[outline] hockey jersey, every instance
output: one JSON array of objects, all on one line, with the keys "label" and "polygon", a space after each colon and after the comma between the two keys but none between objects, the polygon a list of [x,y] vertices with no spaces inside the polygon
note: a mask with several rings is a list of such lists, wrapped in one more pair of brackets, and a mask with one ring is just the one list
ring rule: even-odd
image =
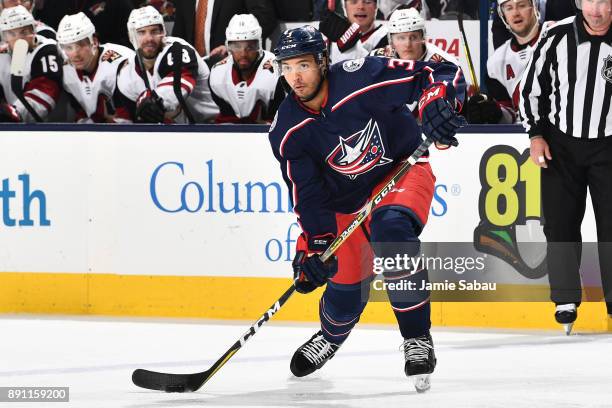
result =
[{"label": "hockey jersey", "polygon": [[[47,38],[37,35],[35,47],[27,53],[24,73],[22,83],[24,98],[43,120],[55,107],[60,95],[62,84],[62,60],[59,54],[56,42]],[[0,83],[2,90],[2,97],[6,102],[15,106],[24,122],[35,122],[34,118],[12,90],[10,69],[11,63],[11,55],[8,50],[0,54]]]},{"label": "hockey jersey", "polygon": [[387,35],[387,29],[384,25],[379,25],[368,33],[362,34],[360,39],[354,46],[342,53],[335,42],[332,43],[330,47],[330,59],[331,63],[337,63],[345,60],[362,58],[369,55],[372,50],[379,48],[384,47],[388,44]]},{"label": "hockey jersey", "polygon": [[38,35],[54,40],[56,40],[57,33],[54,29],[41,21],[36,21],[35,29],[35,33]]},{"label": "hockey jersey", "polygon": [[[425,45],[425,53],[417,60],[421,61],[442,62],[449,62],[458,66],[460,65],[457,59],[432,43],[426,42]],[[387,46],[373,50],[370,54],[372,56],[379,56],[395,58],[400,58],[390,44]],[[408,105],[408,106],[411,111],[415,112],[418,104],[418,100]]]},{"label": "hockey jersey", "polygon": [[[174,64],[171,47],[175,44],[180,47],[180,51],[182,67],[180,83],[182,95],[196,122],[203,122],[212,120],[219,112],[218,108],[212,99],[208,84],[208,78],[211,71],[198,55],[195,49],[183,39],[168,36],[162,49],[155,60],[153,71],[146,73],[151,87],[163,100],[164,108],[168,111],[175,111],[180,108],[180,103],[173,90]],[[131,101],[136,102],[139,96],[146,91],[146,86],[140,74],[140,69],[135,56],[129,59],[128,65],[120,71],[118,79],[118,87],[121,93]],[[187,116],[181,111],[173,120],[177,123],[187,123]]]},{"label": "hockey jersey", "polygon": [[256,63],[257,67],[253,78],[247,81],[242,80],[231,55],[214,65],[211,71],[209,79],[210,88],[213,99],[220,108],[220,113],[216,119],[216,123],[260,123],[265,121],[270,122],[273,118],[280,103],[284,98],[285,94],[279,79],[279,75],[273,63],[274,55],[266,50]]},{"label": "hockey jersey", "polygon": [[95,72],[91,73],[76,70],[73,66],[67,63],[63,66],[64,80],[64,89],[72,97],[77,113],[77,121],[81,123],[120,123],[131,122],[131,118],[127,108],[120,100],[117,90],[117,78],[120,67],[135,55],[134,51],[124,46],[108,43],[100,46],[99,51],[98,64]]},{"label": "hockey jersey", "polygon": [[457,95],[462,101],[465,90],[465,81],[460,69],[454,64],[412,61],[370,56],[331,66],[328,75],[329,88],[327,98],[320,112],[314,112],[303,105],[292,93],[283,101],[270,128],[269,137],[273,152],[280,165],[283,177],[291,193],[293,206],[303,231],[310,237],[330,233],[337,234],[335,213],[352,214],[365,203],[377,183],[387,176],[393,167],[412,153],[422,140],[420,127],[406,105],[418,100],[424,90],[435,82],[446,82],[448,96]]},{"label": "hockey jersey", "polygon": [[514,123],[518,119],[519,93],[519,85],[524,72],[536,46],[540,36],[538,35],[529,43],[521,45],[516,40],[514,36],[494,51],[493,55],[488,59],[487,64],[488,77],[487,80],[487,88],[489,95],[499,102],[501,106],[503,115],[503,123]]}]

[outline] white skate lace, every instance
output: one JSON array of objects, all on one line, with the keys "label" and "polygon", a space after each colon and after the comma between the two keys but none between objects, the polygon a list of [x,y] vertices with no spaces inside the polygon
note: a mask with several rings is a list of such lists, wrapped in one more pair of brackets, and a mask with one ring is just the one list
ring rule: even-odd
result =
[{"label": "white skate lace", "polygon": [[334,344],[331,343],[324,339],[322,335],[320,335],[312,339],[310,343],[305,345],[302,349],[302,353],[310,362],[314,364],[318,364],[325,360],[328,357],[335,352]]},{"label": "white skate lace", "polygon": [[400,347],[400,351],[403,347],[406,361],[416,361],[427,360],[429,355],[429,349],[433,349],[433,345],[430,343],[428,338],[424,336],[417,338],[405,339]]}]

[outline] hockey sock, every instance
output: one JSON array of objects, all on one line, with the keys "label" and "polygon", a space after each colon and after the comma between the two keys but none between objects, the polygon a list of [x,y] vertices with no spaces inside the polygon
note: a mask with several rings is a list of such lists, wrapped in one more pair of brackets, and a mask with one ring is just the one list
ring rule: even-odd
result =
[{"label": "hockey sock", "polygon": [[[384,272],[385,282],[395,283],[394,287],[387,286],[387,293],[403,338],[413,338],[425,334],[431,326],[430,313],[429,290],[423,288],[428,281],[428,274],[426,269],[413,267],[406,269],[391,269]],[[380,209],[374,213],[370,224],[372,248],[378,257],[389,258],[402,257],[406,255],[410,257],[417,256],[420,249],[420,242],[418,236],[422,228],[422,224],[409,208],[397,206],[388,206]]]},{"label": "hockey sock", "polygon": [[430,291],[424,288],[424,284],[429,282],[426,268],[414,273],[411,271],[403,271],[392,273],[385,273],[385,281],[389,283],[396,283],[393,290],[388,285],[387,292],[391,305],[397,320],[401,333],[404,338],[414,338],[422,335],[428,332],[431,326],[430,315]]},{"label": "hockey sock", "polygon": [[353,328],[357,323],[364,308],[367,302],[367,292],[362,294],[362,286],[366,290],[367,285],[358,284],[350,285],[344,285],[328,283],[319,305],[319,311],[322,331],[324,338],[328,341],[339,345],[347,338]]}]

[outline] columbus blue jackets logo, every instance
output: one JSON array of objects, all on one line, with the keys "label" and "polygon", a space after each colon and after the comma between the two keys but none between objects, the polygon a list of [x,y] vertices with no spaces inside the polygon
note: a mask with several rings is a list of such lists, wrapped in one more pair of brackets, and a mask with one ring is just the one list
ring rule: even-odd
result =
[{"label": "columbus blue jackets logo", "polygon": [[338,172],[347,176],[352,179],[371,170],[372,168],[392,162],[391,159],[384,157],[385,153],[385,149],[379,128],[376,122],[370,120],[363,130],[357,132],[345,138],[340,136],[338,146],[328,155],[326,160],[330,167]]},{"label": "columbus blue jackets logo", "polygon": [[360,69],[363,65],[365,61],[364,57],[359,59],[345,61],[342,66],[345,71],[350,72],[354,72]]},{"label": "columbus blue jackets logo", "polygon": [[612,57],[610,56],[609,56],[604,59],[604,63],[602,69],[602,75],[605,80],[612,83]]}]

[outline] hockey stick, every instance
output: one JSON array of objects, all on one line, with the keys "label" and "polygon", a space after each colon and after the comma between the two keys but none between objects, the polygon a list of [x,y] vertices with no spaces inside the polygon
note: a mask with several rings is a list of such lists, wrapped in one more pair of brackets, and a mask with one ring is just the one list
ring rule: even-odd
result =
[{"label": "hockey stick", "polygon": [[153,90],[151,88],[146,69],[142,60],[143,58],[140,49],[136,48],[136,59],[140,71],[140,75],[144,82],[146,89],[152,94],[153,94]]},{"label": "hockey stick", "polygon": [[472,82],[475,88],[475,93],[478,94],[480,93],[480,89],[477,78],[476,79],[475,71],[469,47],[466,33],[464,27],[463,20],[464,0],[460,0],[460,8],[457,20],[458,24],[463,40],[464,52],[465,52],[468,65]]},{"label": "hockey stick", "polygon": [[149,93],[156,102],[161,104],[161,98],[157,94],[151,87],[148,76],[148,72],[145,67],[141,51],[138,47],[136,50],[136,54],[135,58],[139,68],[140,72],[140,76],[144,82],[145,86]]},{"label": "hockey stick", "polygon": [[[135,385],[144,388],[169,392],[193,392],[199,389],[257,332],[259,328],[273,316],[287,301],[296,290],[292,284],[285,292],[215,363],[211,368],[205,371],[191,374],[172,374],[156,372],[142,369],[138,369],[133,372],[132,380]],[[371,200],[366,203],[348,227],[340,234],[334,240],[321,256],[323,262],[328,260],[348,238],[351,234],[367,217],[375,206],[385,197],[426,151],[433,141],[427,137],[401,166],[391,178],[374,196]]]},{"label": "hockey stick", "polygon": [[321,260],[325,262],[330,258],[352,233],[367,217],[371,212],[373,207],[379,204],[382,199],[390,192],[397,183],[410,169],[427,150],[433,141],[426,137],[408,159],[406,159],[400,167],[387,183],[379,191],[370,201],[366,203],[353,220],[350,225],[346,227],[342,233],[335,239],[321,256]]},{"label": "hockey stick", "polygon": [[192,113],[186,103],[181,91],[182,62],[182,50],[179,43],[174,43],[172,46],[172,56],[174,65],[173,86],[173,90],[178,101],[188,120],[189,124],[196,124]]},{"label": "hockey stick", "polygon": [[37,122],[43,122],[42,118],[37,113],[24,96],[23,87],[23,78],[25,69],[27,54],[29,49],[29,45],[27,41],[23,39],[18,39],[15,43],[12,50],[10,71],[11,75],[11,89],[18,99]]}]

